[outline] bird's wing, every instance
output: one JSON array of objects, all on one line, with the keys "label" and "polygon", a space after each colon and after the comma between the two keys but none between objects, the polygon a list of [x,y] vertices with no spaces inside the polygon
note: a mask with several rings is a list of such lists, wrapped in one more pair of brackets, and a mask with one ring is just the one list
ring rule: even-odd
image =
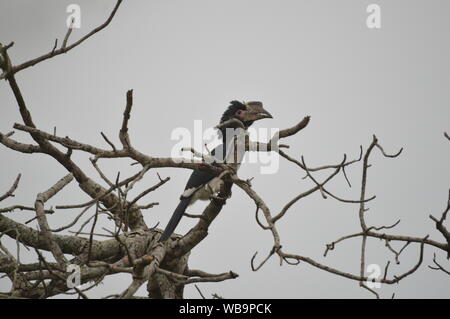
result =
[{"label": "bird's wing", "polygon": [[[174,231],[177,226],[190,203],[195,192],[202,187],[212,180],[215,176],[207,172],[198,170],[194,170],[191,175],[185,187],[185,190],[181,196],[180,201],[162,235],[159,240],[162,242],[167,240],[171,235]],[[213,156],[216,152],[217,148],[212,151]],[[217,146],[222,148],[222,145]]]},{"label": "bird's wing", "polygon": [[[197,170],[195,170],[191,175],[185,187],[185,189],[180,199],[188,198],[192,196],[195,192],[197,190],[200,188],[205,185],[215,177],[214,175],[208,172]],[[212,149],[211,155],[215,156],[215,154],[219,153],[218,150],[224,146],[222,145],[218,145],[213,151]]]},{"label": "bird's wing", "polygon": [[207,172],[195,170],[191,175],[187,183],[184,191],[180,199],[187,198],[191,197],[197,189],[198,189],[206,184],[214,178],[215,176]]}]

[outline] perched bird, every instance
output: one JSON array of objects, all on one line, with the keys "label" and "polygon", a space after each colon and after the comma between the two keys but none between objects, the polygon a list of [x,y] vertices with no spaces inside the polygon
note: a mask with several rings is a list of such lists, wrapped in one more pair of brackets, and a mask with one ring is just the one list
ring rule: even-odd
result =
[{"label": "perched bird", "polygon": [[[220,121],[221,124],[229,120],[234,118],[239,120],[242,126],[237,129],[231,129],[228,127],[221,128],[219,134],[222,139],[222,144],[216,147],[211,153],[218,162],[223,163],[236,163],[238,168],[245,152],[245,146],[240,148],[234,141],[242,140],[245,144],[245,139],[239,139],[239,135],[247,133],[247,128],[251,126],[257,120],[268,118],[272,118],[272,115],[264,109],[262,103],[255,101],[244,103],[237,101],[232,101],[230,105],[223,114]],[[180,198],[180,201],[173,214],[160,239],[161,242],[165,241],[171,236],[187,208],[198,200],[208,200],[220,191],[223,184],[222,180],[216,176],[208,172],[198,170],[194,170],[190,177]],[[244,151],[237,155],[235,149],[240,149]]]}]

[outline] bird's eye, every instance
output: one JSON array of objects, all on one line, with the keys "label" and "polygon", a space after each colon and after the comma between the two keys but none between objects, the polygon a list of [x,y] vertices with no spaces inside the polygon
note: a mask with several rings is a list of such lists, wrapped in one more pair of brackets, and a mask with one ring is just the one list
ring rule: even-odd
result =
[{"label": "bird's eye", "polygon": [[238,110],[236,113],[238,115],[240,115],[244,112],[242,110]]}]

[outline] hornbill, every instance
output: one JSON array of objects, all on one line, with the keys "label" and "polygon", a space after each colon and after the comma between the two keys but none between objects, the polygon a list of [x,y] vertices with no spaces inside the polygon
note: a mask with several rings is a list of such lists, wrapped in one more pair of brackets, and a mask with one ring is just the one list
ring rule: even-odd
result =
[{"label": "hornbill", "polygon": [[[262,102],[255,101],[244,103],[237,101],[232,101],[227,109],[223,114],[219,123],[223,123],[231,119],[238,119],[243,125],[237,129],[232,129],[225,127],[220,128],[219,134],[222,138],[222,144],[216,147],[211,153],[218,162],[225,163],[237,163],[237,169],[245,152],[245,148],[239,148],[243,151],[237,159],[235,150],[239,149],[234,141],[245,141],[245,139],[239,139],[239,135],[247,133],[247,128],[251,126],[257,120],[268,118],[272,118],[271,114],[263,108]],[[160,242],[164,242],[171,236],[186,210],[186,208],[198,200],[208,200],[221,190],[223,182],[220,178],[206,171],[194,170],[190,177],[180,198],[180,201],[159,240]]]}]

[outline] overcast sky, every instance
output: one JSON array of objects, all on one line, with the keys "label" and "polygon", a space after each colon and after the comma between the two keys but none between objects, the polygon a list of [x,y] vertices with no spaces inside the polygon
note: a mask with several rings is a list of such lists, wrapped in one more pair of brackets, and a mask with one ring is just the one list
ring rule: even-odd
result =
[{"label": "overcast sky", "polygon": [[[130,124],[130,136],[136,148],[150,156],[169,156],[176,141],[170,140],[173,129],[183,127],[193,131],[195,120],[201,120],[205,128],[215,126],[230,100],[261,100],[274,119],[255,123],[256,128],[285,128],[294,124],[306,115],[311,115],[311,123],[303,132],[284,141],[292,147],[287,152],[298,159],[302,154],[311,166],[338,163],[345,152],[351,158],[359,156],[359,145],[368,146],[375,133],[387,152],[395,152],[402,146],[405,150],[398,159],[387,159],[374,152],[368,179],[368,194],[378,197],[368,205],[367,222],[375,226],[402,221],[392,233],[425,237],[444,241],[427,215],[440,216],[446,204],[450,178],[450,144],[443,136],[444,131],[450,132],[450,36],[450,2],[443,0],[340,1],[196,0],[155,0],[151,1],[125,1],[109,27],[66,55],[60,56],[19,73],[17,79],[37,126],[51,133],[56,125],[57,134],[106,148],[100,134],[101,130],[117,143],[126,90],[134,88],[134,107]],[[249,261],[255,250],[266,255],[272,244],[270,233],[261,229],[254,220],[254,204],[243,192],[235,187],[231,198],[211,227],[209,235],[192,253],[188,266],[215,273],[232,270],[240,275],[239,279],[199,286],[206,296],[216,292],[226,298],[373,298],[371,294],[353,281],[330,274],[303,263],[297,266],[281,265],[275,257],[257,272],[252,272]],[[279,225],[284,251],[306,255],[347,272],[359,273],[360,238],[343,242],[324,259],[324,245],[341,236],[359,231],[358,206],[325,199],[317,192],[292,208]],[[66,8],[72,1],[0,1],[0,43],[16,42],[9,54],[15,65],[50,51],[56,37],[61,42],[66,30]],[[15,198],[2,202],[3,207],[14,203],[32,205],[36,196],[67,173],[49,156],[20,154],[0,146],[0,193],[7,190],[19,171],[23,177]],[[259,164],[244,164],[238,174],[245,179],[254,176],[253,185],[275,214],[289,199],[313,186],[293,164],[281,159],[277,174],[260,175]],[[425,261],[419,271],[394,286],[383,285],[378,291],[382,297],[390,297],[394,291],[399,298],[450,298],[449,277],[427,267],[432,261],[434,249],[426,247]],[[149,196],[146,202],[157,201],[161,204],[144,214],[148,226],[167,224],[191,171],[178,169],[159,169],[159,175],[171,177],[171,181]],[[104,21],[114,5],[114,1],[80,1],[82,27],[72,33],[73,41]],[[17,105],[6,81],[0,84],[0,132],[9,132],[15,122],[21,122]],[[359,164],[347,170],[353,187],[349,189],[341,175],[329,187],[340,197],[358,199],[361,169]],[[383,265],[394,258],[381,241],[370,239],[367,251],[367,264]],[[131,280],[128,275],[115,275],[90,293],[92,297],[121,292]],[[400,274],[417,263],[419,246],[411,244],[400,258],[401,265],[392,264],[390,274]],[[88,198],[73,183],[47,205],[80,203]],[[123,176],[133,173],[129,160],[110,160],[99,163],[112,179],[119,169]],[[366,7],[373,2],[381,6],[381,29],[368,29]],[[58,211],[48,219],[52,228],[66,224],[78,211]],[[99,181],[85,153],[75,153],[74,158],[87,173]],[[157,182],[156,171],[150,171],[135,193]],[[194,223],[183,218],[176,232],[185,233]],[[21,222],[32,217],[27,211],[7,215]],[[191,298],[200,297],[193,286],[188,286],[185,295]],[[22,248],[22,262],[31,262],[33,256]],[[200,213],[206,202],[190,207],[190,213]],[[31,141],[25,134],[17,133],[14,137],[21,141]],[[16,250],[14,241],[2,239],[11,250]],[[437,258],[445,265],[445,253],[437,251]],[[5,279],[0,281],[0,291],[8,290]],[[101,226],[112,226],[107,220],[101,220]]]}]

